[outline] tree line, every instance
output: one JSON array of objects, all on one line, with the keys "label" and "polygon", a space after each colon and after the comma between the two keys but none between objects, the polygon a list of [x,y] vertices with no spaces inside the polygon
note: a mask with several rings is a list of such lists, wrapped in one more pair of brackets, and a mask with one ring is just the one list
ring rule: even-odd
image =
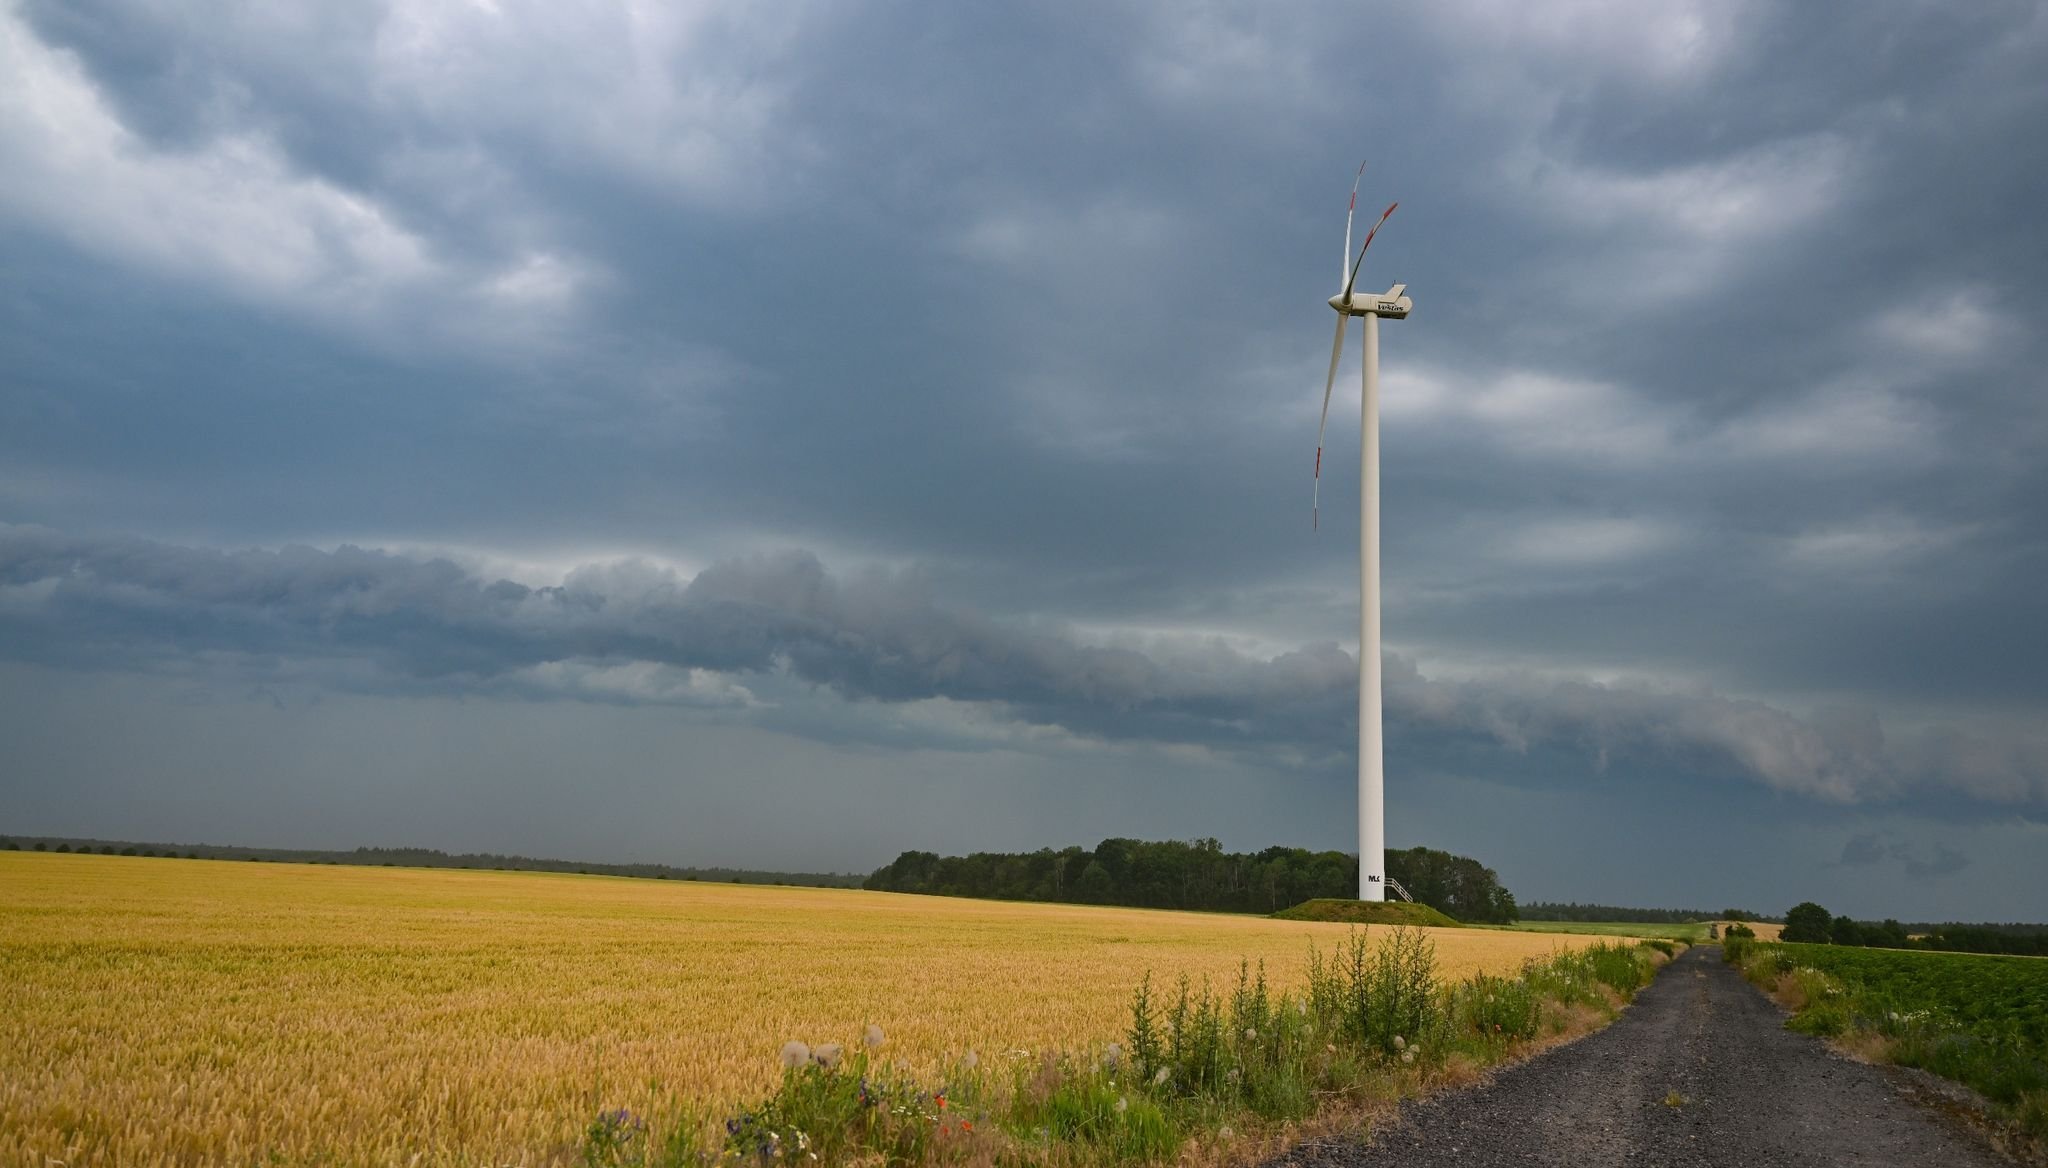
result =
[{"label": "tree line", "polygon": [[1662,924],[1679,924],[1706,921],[1758,921],[1775,920],[1750,911],[1730,908],[1718,911],[1639,908],[1569,902],[1535,902],[1521,907],[1521,919],[1532,921],[1651,923]]},{"label": "tree line", "polygon": [[1788,911],[1780,939],[1788,942],[2048,957],[2048,926],[1947,924],[1906,926],[1891,918],[1880,922],[1859,922],[1845,915],[1833,915],[1816,902],[1804,902]]},{"label": "tree line", "polygon": [[493,853],[447,853],[438,849],[360,847],[347,851],[268,848],[201,844],[193,845],[69,839],[57,837],[30,837],[20,840],[0,836],[0,849],[150,857],[396,867],[452,868],[590,874],[669,880],[771,884],[810,887],[859,887],[861,879],[857,874],[803,873],[721,867],[681,867],[662,864],[573,861]]},{"label": "tree line", "polygon": [[[870,876],[863,887],[873,890],[1012,900],[1042,901],[1268,914],[1316,898],[1354,898],[1358,887],[1358,858],[1347,853],[1275,846],[1257,852],[1227,853],[1216,839],[1151,841],[1111,837],[1091,849],[1075,846],[1024,853],[979,853],[945,857],[929,851],[906,851]],[[1491,869],[1469,858],[1421,847],[1386,852],[1386,871],[1417,900],[1465,922],[1507,923],[1518,918],[1517,902]]]}]

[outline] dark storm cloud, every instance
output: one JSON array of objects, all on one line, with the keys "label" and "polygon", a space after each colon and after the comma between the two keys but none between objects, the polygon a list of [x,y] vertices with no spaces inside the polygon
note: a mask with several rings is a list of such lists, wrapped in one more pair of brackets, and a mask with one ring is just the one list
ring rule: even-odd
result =
[{"label": "dark storm cloud", "polygon": [[1937,879],[1955,874],[1970,866],[1971,860],[1966,854],[1944,844],[1935,845],[1931,858],[1925,858],[1904,841],[1882,833],[1864,833],[1852,837],[1844,843],[1839,865],[1846,867],[1867,867],[1888,862],[1896,863],[1908,878],[1915,880]]},{"label": "dark storm cloud", "polygon": [[[113,0],[0,8],[0,522],[159,540],[60,537],[91,570],[14,585],[6,620],[19,654],[113,669],[301,671],[354,690],[575,698],[552,712],[657,702],[850,743],[901,738],[891,714],[948,698],[1006,726],[1060,726],[1090,742],[1155,741],[1223,747],[1254,777],[1269,762],[1340,768],[1352,710],[1343,653],[1311,646],[1354,635],[1353,414],[1334,412],[1321,534],[1307,532],[1307,487],[1344,187],[1358,153],[1372,156],[1362,202],[1403,201],[1366,274],[1411,282],[1418,313],[1386,331],[1385,495],[1390,747],[1485,779],[1658,773],[1743,778],[1817,808],[1872,801],[1933,818],[2041,806],[2048,646],[2048,357],[2036,307],[2048,299],[2046,10],[2034,3],[1890,4],[1855,18],[1768,4],[1460,3],[1364,11],[1350,6],[653,7],[589,3],[215,9]],[[307,543],[426,551],[205,552]],[[805,684],[857,700],[833,706],[781,700]],[[715,567],[693,577],[622,565],[634,559]]]},{"label": "dark storm cloud", "polygon": [[[1051,727],[1086,737],[1252,750],[1311,766],[1341,756],[1355,723],[1355,659],[1330,645],[1259,658],[1213,641],[1177,637],[1094,645],[1057,626],[999,621],[937,600],[914,576],[876,571],[838,579],[810,554],[793,552],[713,565],[691,578],[639,561],[582,567],[551,588],[480,577],[450,562],[358,549],[218,552],[136,540],[88,540],[37,529],[0,527],[0,625],[16,658],[44,664],[178,668],[213,657],[240,657],[258,677],[304,664],[368,663],[369,676],[336,675],[336,683],[389,692],[409,688],[744,708],[759,704],[747,681],[782,674],[861,702],[902,703],[936,699],[990,706],[999,720]],[[1393,733],[1409,745],[1480,743],[1499,759],[1538,751],[1599,768],[1652,766],[1684,774],[1734,775],[1807,798],[1838,803],[1893,800],[1937,788],[1992,805],[2038,806],[2047,801],[2040,741],[1963,739],[1945,731],[1891,744],[1873,714],[1832,710],[1804,719],[1765,704],[1711,693],[1508,674],[1453,681],[1426,678],[1409,659],[1390,658],[1386,690]]]},{"label": "dark storm cloud", "polygon": [[[76,179],[24,144],[17,215],[97,253],[225,296],[179,333],[234,337],[227,369],[163,361],[166,340],[132,328],[161,306],[104,307],[109,274],[60,271],[23,283],[14,327],[69,330],[62,359],[34,352],[15,365],[50,403],[14,430],[30,466],[68,448],[43,481],[7,485],[14,519],[121,530],[137,493],[217,541],[373,536],[419,542],[659,545],[690,559],[768,531],[784,542],[926,561],[998,611],[1108,621],[1209,623],[1301,641],[1343,629],[1344,536],[1298,531],[1325,321],[1304,273],[1334,266],[1335,142],[1373,154],[1370,183],[1405,202],[1373,270],[1414,279],[1422,311],[1388,337],[1389,634],[1407,647],[1707,677],[1727,689],[1866,691],[1879,703],[2037,701],[2048,617],[2031,582],[2042,568],[2040,338],[2022,322],[2044,295],[2043,224],[2021,210],[2041,184],[2038,8],[1901,6],[1855,29],[1779,8],[1684,4],[1656,14],[1478,4],[1359,17],[1341,10],[1115,9],[702,15],[652,20],[605,7],[512,6],[321,16],[28,6],[31,65],[67,60],[132,142],[111,153],[103,187],[181,194],[195,181],[172,162],[195,151],[236,175],[247,226],[218,230],[195,204],[182,247],[163,249],[123,202],[36,199]],[[174,382],[166,446],[206,447],[207,475],[135,489],[105,440],[136,407],[108,385]],[[307,382],[350,403],[317,435],[275,393]],[[281,300],[300,328],[244,316],[236,299]],[[334,326],[367,329],[370,359],[318,338]],[[1352,454],[1340,425],[1330,477],[1344,483]],[[36,494],[61,472],[99,489]],[[318,248],[278,226],[325,222]],[[213,450],[221,421],[245,440]]]}]

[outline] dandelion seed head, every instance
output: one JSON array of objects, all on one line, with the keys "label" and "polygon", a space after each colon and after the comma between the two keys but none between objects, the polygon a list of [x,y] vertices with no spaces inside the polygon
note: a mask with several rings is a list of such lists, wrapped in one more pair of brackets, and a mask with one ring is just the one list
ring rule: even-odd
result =
[{"label": "dandelion seed head", "polygon": [[784,1066],[791,1069],[799,1068],[810,1061],[811,1051],[807,1044],[796,1040],[791,1040],[782,1047],[780,1057]]},{"label": "dandelion seed head", "polygon": [[863,1037],[863,1044],[870,1050],[878,1049],[886,1042],[886,1037],[882,1028],[875,1024],[868,1024]]},{"label": "dandelion seed head", "polygon": [[1170,1068],[1161,1066],[1157,1071],[1153,1077],[1152,1081],[1155,1086],[1164,1085],[1170,1077]]},{"label": "dandelion seed head", "polygon": [[822,1067],[829,1069],[835,1068],[843,1056],[843,1045],[838,1043],[826,1043],[814,1047],[811,1052],[811,1059]]},{"label": "dandelion seed head", "polygon": [[1396,1051],[1406,1050],[1407,1044],[1403,1036],[1397,1034],[1393,1038],[1392,1042]]},{"label": "dandelion seed head", "polygon": [[962,1067],[971,1070],[978,1066],[979,1059],[977,1053],[970,1049],[964,1055],[961,1060]]}]

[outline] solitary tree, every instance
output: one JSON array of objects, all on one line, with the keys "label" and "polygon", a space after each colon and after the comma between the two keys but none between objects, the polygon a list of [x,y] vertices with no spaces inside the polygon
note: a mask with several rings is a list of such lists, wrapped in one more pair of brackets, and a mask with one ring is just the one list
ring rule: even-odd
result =
[{"label": "solitary tree", "polygon": [[1825,908],[1813,902],[1802,902],[1787,912],[1785,925],[1779,938],[1784,941],[1824,944],[1830,942],[1833,917]]}]

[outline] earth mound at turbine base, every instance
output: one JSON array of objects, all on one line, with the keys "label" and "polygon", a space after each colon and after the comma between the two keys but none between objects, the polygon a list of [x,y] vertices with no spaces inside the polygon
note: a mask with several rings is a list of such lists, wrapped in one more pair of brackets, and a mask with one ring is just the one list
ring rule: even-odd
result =
[{"label": "earth mound at turbine base", "polygon": [[1462,923],[1426,904],[1403,902],[1378,902],[1320,897],[1272,914],[1276,919],[1365,924],[1401,925],[1442,928],[1462,928]]}]

